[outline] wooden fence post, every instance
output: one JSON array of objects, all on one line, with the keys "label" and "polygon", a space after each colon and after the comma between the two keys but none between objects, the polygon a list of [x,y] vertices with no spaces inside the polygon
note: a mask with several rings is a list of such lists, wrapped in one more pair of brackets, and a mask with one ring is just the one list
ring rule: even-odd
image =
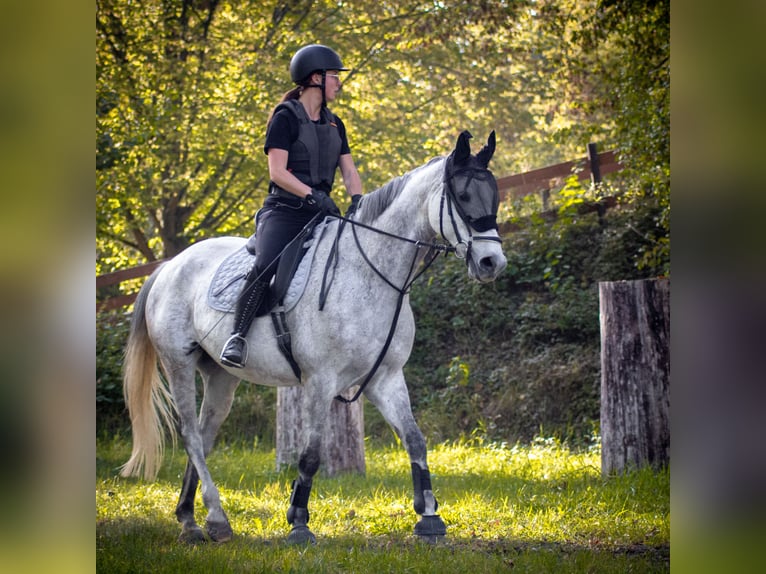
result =
[{"label": "wooden fence post", "polygon": [[668,464],[670,439],[669,424],[669,279],[605,282],[599,283],[601,335],[601,412],[602,474],[620,473],[628,469],[649,465],[657,469]]},{"label": "wooden fence post", "polygon": [[541,190],[540,194],[542,202],[542,207],[543,211],[547,211],[549,207],[550,195],[550,188],[545,188]]},{"label": "wooden fence post", "polygon": [[589,143],[587,146],[587,156],[591,172],[591,181],[594,186],[602,182],[601,174],[599,157],[597,149],[597,144],[593,143]]},{"label": "wooden fence post", "polygon": [[[346,472],[365,473],[364,425],[363,412],[363,398],[348,405],[333,400],[330,414],[326,423],[322,446],[320,471],[327,476],[334,476]],[[278,471],[283,465],[297,465],[299,455],[304,443],[304,428],[301,416],[302,387],[280,387],[277,391],[276,441],[276,463]],[[354,395],[347,390],[347,399]]]}]

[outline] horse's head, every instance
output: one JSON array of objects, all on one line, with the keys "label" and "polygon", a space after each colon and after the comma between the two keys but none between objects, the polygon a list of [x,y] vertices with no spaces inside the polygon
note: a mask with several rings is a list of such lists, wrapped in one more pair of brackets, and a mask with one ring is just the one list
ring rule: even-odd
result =
[{"label": "horse's head", "polygon": [[493,281],[508,265],[502,249],[502,243],[497,231],[496,217],[499,204],[499,198],[496,180],[488,166],[495,149],[495,131],[491,132],[486,145],[475,155],[471,154],[469,139],[473,136],[467,131],[463,131],[458,138],[456,146],[445,162],[443,189],[438,211],[439,229],[443,237],[455,247],[457,256],[466,260],[470,277],[482,282]]}]

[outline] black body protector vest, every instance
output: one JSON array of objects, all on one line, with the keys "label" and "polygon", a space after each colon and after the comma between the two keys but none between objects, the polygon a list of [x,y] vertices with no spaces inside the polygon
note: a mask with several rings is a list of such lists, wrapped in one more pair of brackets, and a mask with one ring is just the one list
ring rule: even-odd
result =
[{"label": "black body protector vest", "polygon": [[289,151],[287,167],[300,181],[311,187],[330,193],[332,189],[336,170],[338,166],[342,142],[334,115],[324,106],[320,112],[321,116],[320,123],[314,123],[309,117],[302,103],[297,100],[288,100],[278,106],[277,110],[285,108],[291,111],[299,121],[299,134],[297,140],[293,142]]}]

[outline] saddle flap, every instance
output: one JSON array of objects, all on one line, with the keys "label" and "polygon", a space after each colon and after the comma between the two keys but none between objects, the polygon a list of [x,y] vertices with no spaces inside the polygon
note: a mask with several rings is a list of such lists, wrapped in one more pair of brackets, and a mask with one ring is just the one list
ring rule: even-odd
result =
[{"label": "saddle flap", "polygon": [[311,245],[307,240],[311,238],[316,224],[303,229],[299,235],[292,241],[281,255],[271,288],[271,293],[272,297],[275,302],[282,302],[289,288],[293,278],[299,265]]},{"label": "saddle flap", "polygon": [[[311,230],[305,230],[300,236],[282,256],[276,275],[271,285],[269,296],[264,298],[264,302],[258,312],[258,316],[265,314],[280,301],[284,303],[285,311],[289,311],[301,298],[307,282],[314,248],[317,242],[312,239]],[[245,278],[255,263],[255,258],[250,252],[246,245],[234,252],[223,261],[214,275],[209,288],[207,301],[209,306],[220,311],[233,313],[245,283]],[[321,232],[321,222],[316,229],[315,236],[319,236]],[[255,240],[251,237],[248,242]]]}]

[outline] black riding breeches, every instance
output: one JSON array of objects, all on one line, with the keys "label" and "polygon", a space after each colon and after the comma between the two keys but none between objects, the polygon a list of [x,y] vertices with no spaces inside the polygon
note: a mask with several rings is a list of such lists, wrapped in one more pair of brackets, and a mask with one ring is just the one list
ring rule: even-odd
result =
[{"label": "black riding breeches", "polygon": [[252,272],[253,278],[258,277],[262,280],[269,281],[275,273],[279,256],[285,248],[318,213],[316,209],[307,205],[299,198],[287,198],[271,195],[265,200],[263,209],[259,213],[256,219],[256,239],[255,243],[256,257],[255,267]]}]

